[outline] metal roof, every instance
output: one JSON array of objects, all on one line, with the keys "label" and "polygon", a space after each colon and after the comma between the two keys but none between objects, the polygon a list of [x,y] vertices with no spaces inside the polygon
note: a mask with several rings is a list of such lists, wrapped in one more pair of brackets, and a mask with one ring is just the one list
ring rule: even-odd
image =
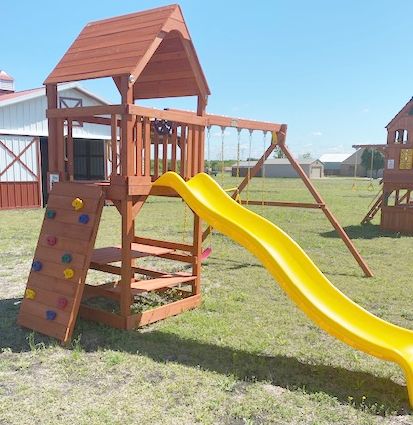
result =
[{"label": "metal roof", "polygon": [[[290,161],[286,158],[276,158],[274,159],[268,159],[265,161],[265,165],[291,165]],[[320,161],[316,159],[298,159],[300,160],[295,160],[301,165],[305,165],[312,164],[318,161]],[[255,165],[257,161],[255,160],[253,161],[240,161],[239,165],[242,167],[254,166]],[[232,167],[237,166],[236,162]]]},{"label": "metal roof", "polygon": [[[14,92],[10,93],[0,94],[0,107],[12,104],[21,102],[41,96],[45,96],[45,87],[37,88]],[[99,102],[103,104],[108,104],[108,102],[91,92],[84,88],[78,83],[69,83],[67,84],[60,84],[58,87],[58,91],[73,88],[80,91],[89,96],[95,99]]]},{"label": "metal roof", "polygon": [[59,62],[47,78],[44,84],[49,84],[105,77],[113,77],[119,87],[121,76],[127,76],[130,82],[134,82],[134,99],[198,95],[208,95],[210,92],[181,11],[177,4],[163,7],[98,21],[87,24]]},{"label": "metal roof", "polygon": [[351,153],[340,154],[334,153],[335,154],[330,153],[328,154],[324,154],[318,159],[322,162],[325,163],[334,162],[341,163],[352,155]]},{"label": "metal roof", "polygon": [[14,78],[12,77],[3,70],[0,70],[0,79],[4,81],[14,81]]}]

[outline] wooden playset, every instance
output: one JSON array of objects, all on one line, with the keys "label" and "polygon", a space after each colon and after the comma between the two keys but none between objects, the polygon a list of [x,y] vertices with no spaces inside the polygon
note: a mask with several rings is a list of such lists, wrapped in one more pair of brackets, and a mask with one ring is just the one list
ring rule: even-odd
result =
[{"label": "wooden playset", "polygon": [[[271,141],[261,158],[233,192],[233,199],[237,198],[277,146],[284,152],[314,198],[316,203],[304,203],[265,201],[265,205],[321,209],[337,231],[367,276],[372,276],[371,272],[349,238],[286,146],[286,125],[206,114],[207,99],[210,92],[179,6],[173,5],[91,23],[86,26],[45,81],[48,104],[49,140],[49,182],[53,183],[19,318],[21,325],[55,337],[65,342],[69,341],[78,315],[121,329],[130,329],[160,320],[198,306],[201,300],[201,281],[202,243],[210,230],[203,231],[201,220],[194,212],[192,243],[182,243],[145,238],[135,234],[135,220],[149,195],[175,197],[179,195],[167,187],[152,185],[166,171],[175,171],[186,180],[204,171],[204,142],[206,130],[213,126],[259,131],[272,134]],[[108,181],[90,182],[75,182],[72,131],[74,123],[89,123],[110,127],[112,136],[108,155],[112,165]],[[122,103],[115,105],[67,108],[58,107],[57,83],[111,77],[119,90]],[[121,215],[121,246],[93,249],[103,204],[106,200],[112,202]],[[153,291],[164,291],[175,287],[180,299],[140,313],[132,313],[131,308],[136,295]],[[197,96],[197,111],[160,110],[138,106],[135,102],[140,99]],[[136,260],[146,256],[153,256],[186,264],[190,270],[173,273],[139,265]],[[89,268],[118,276],[116,281],[95,286],[84,283]],[[94,307],[84,302],[94,297],[106,297],[119,303],[119,312],[115,313]]]},{"label": "wooden playset", "polygon": [[362,224],[369,223],[380,210],[381,213],[380,227],[384,230],[409,234],[413,234],[413,197],[412,197],[413,185],[413,97],[390,122],[386,127],[388,132],[386,145],[355,145],[354,148],[367,147],[373,149],[379,149],[384,153],[385,159],[385,166],[383,175],[382,188],[372,203],[371,208],[363,219]]}]

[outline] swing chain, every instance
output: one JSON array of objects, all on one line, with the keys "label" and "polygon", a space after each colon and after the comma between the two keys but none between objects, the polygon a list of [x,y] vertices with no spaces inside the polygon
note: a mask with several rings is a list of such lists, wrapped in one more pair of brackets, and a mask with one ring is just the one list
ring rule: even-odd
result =
[{"label": "swing chain", "polygon": [[239,178],[240,176],[240,149],[241,133],[242,129],[241,128],[237,128],[237,166],[236,177]]},{"label": "swing chain", "polygon": [[[265,186],[265,169],[266,165],[265,164],[265,159],[262,166],[262,171],[261,198],[261,203],[263,208],[265,204],[264,194]],[[265,153],[266,142],[267,130],[264,130],[263,133],[263,150]]]},{"label": "swing chain", "polygon": [[252,140],[253,130],[251,129],[249,129],[249,144],[248,163],[248,169],[247,173],[248,177],[247,190],[247,198],[246,203],[248,206],[249,202],[249,189],[251,177],[251,164],[252,144]]},{"label": "swing chain", "polygon": [[224,184],[224,174],[225,170],[224,161],[224,150],[225,132],[226,128],[225,126],[221,126],[221,185],[223,188]]},{"label": "swing chain", "polygon": [[212,174],[212,169],[211,158],[210,153],[211,155],[210,148],[211,129],[211,125],[207,126],[207,168],[207,174],[210,175]]}]

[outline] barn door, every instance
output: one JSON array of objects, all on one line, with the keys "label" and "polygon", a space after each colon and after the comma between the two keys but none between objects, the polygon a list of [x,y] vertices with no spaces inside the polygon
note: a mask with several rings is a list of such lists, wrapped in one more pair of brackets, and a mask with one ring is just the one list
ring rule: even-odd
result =
[{"label": "barn door", "polygon": [[35,137],[17,136],[4,136],[0,135],[0,209],[39,207],[42,205],[41,198],[41,180],[40,159],[39,138]]}]

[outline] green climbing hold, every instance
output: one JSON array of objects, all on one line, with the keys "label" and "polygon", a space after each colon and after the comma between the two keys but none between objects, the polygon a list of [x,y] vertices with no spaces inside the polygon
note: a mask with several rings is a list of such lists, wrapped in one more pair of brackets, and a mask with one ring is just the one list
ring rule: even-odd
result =
[{"label": "green climbing hold", "polygon": [[72,261],[72,257],[71,254],[67,253],[63,254],[65,255],[62,255],[61,259],[62,263],[70,263]]}]

